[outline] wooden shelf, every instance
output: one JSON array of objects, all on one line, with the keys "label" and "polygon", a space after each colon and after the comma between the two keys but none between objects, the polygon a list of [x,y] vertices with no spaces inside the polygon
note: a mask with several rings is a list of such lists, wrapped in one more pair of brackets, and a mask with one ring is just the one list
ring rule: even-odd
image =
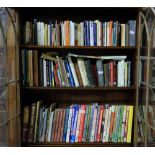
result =
[{"label": "wooden shelf", "polygon": [[94,142],[91,143],[89,142],[73,143],[57,143],[59,142],[55,143],[46,142],[44,143],[25,143],[21,144],[24,146],[31,147],[129,147],[133,146],[133,143],[104,143],[98,142],[100,143]]},{"label": "wooden shelf", "polygon": [[104,90],[126,90],[124,91],[129,90],[134,90],[137,88],[134,86],[130,87],[21,87],[21,89],[26,90],[50,90],[57,91],[55,90],[62,91],[74,91],[72,90],[76,91],[80,91],[85,90],[83,91],[88,90],[95,90],[93,91],[99,90],[103,91]]},{"label": "wooden shelf", "polygon": [[136,47],[128,46],[46,46],[42,45],[44,46],[38,45],[20,45],[20,48],[23,49],[97,49],[95,50],[100,49],[113,49],[117,50],[116,49],[120,50],[121,49],[126,50],[131,50],[129,49],[134,50],[136,49]]}]

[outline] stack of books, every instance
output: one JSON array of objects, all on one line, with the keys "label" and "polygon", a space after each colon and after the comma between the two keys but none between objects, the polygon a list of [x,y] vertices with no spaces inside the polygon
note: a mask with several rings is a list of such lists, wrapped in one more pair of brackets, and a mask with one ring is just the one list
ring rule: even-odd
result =
[{"label": "stack of books", "polygon": [[57,55],[54,57],[50,55],[52,53],[43,53],[38,61],[38,56],[37,51],[29,50],[22,50],[22,62],[23,86],[38,86],[38,85],[46,87],[46,86],[55,87],[96,87],[94,86],[105,87],[109,86],[111,87],[115,86],[122,87],[127,87],[131,86],[131,61],[127,60],[127,56],[91,56],[77,55],[69,53],[66,57],[60,57]]},{"label": "stack of books", "polygon": [[131,143],[132,126],[133,116],[133,106],[127,105],[97,104],[99,103],[85,104],[75,104],[62,108],[56,108],[56,102],[48,106],[43,106],[41,100],[36,103],[32,103],[32,106],[24,106],[23,130],[23,134],[22,138],[23,142],[28,142],[32,143],[41,142],[65,142],[69,143],[82,142],[99,142],[106,143],[104,142],[125,143]]},{"label": "stack of books", "polygon": [[105,21],[105,22],[97,20],[93,21],[83,21],[79,23],[76,23],[72,21],[66,20],[68,21],[63,21],[52,23],[50,20],[48,23],[44,23],[46,22],[35,19],[34,18],[33,22],[29,21],[26,21],[25,25],[23,27],[23,39],[24,37],[23,43],[27,45],[32,45],[65,46],[135,46],[136,44],[136,21],[134,20],[130,20],[126,23],[121,23],[117,21]]}]

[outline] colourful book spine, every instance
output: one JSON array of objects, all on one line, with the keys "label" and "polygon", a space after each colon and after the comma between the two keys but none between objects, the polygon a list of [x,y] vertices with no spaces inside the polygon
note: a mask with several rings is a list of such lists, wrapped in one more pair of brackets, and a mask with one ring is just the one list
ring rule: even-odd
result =
[{"label": "colourful book spine", "polygon": [[74,80],[72,75],[71,70],[67,61],[66,59],[65,61],[65,65],[66,71],[68,78],[69,82],[69,86],[74,87],[75,85]]},{"label": "colourful book spine", "polygon": [[131,138],[132,128],[133,114],[133,106],[130,106],[129,111],[128,125],[127,139],[127,143],[131,143]]},{"label": "colourful book spine", "polygon": [[101,133],[102,132],[101,129],[103,116],[104,110],[104,106],[102,104],[100,107],[99,120],[98,125],[97,134],[96,141],[99,142],[100,141]]},{"label": "colourful book spine", "polygon": [[66,109],[65,121],[64,124],[63,137],[63,142],[66,142],[67,130],[68,125],[69,113],[70,108],[68,106]]},{"label": "colourful book spine", "polygon": [[84,130],[83,135],[82,142],[86,142],[86,137],[87,127],[86,129],[87,125],[88,114],[88,110],[89,108],[87,104],[86,106],[86,110],[84,124]]},{"label": "colourful book spine", "polygon": [[68,124],[67,129],[66,142],[69,142],[70,141],[70,137],[71,123],[73,110],[73,105],[71,105],[70,108],[69,113]]},{"label": "colourful book spine", "polygon": [[81,112],[80,125],[78,138],[78,142],[82,142],[82,138],[84,129],[84,123],[85,117],[86,105],[82,105],[81,108]]},{"label": "colourful book spine", "polygon": [[71,129],[70,133],[71,131],[70,136],[70,142],[74,143],[73,142],[75,141],[74,130],[75,126],[74,128],[75,124],[76,119],[75,121],[76,113],[76,105],[73,105],[72,117],[71,124]]},{"label": "colourful book spine", "polygon": [[76,132],[77,124],[78,120],[79,106],[80,105],[76,105],[75,108],[75,119],[73,128],[72,141],[70,142],[75,142]]}]

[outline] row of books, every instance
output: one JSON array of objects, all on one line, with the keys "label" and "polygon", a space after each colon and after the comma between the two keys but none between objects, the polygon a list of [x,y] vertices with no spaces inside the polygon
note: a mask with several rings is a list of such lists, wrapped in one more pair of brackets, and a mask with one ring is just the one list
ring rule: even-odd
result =
[{"label": "row of books", "polygon": [[23,132],[23,136],[22,138],[23,142],[29,142],[33,143],[40,142],[66,142],[70,143],[81,142],[113,142],[115,143],[120,142],[131,143],[132,126],[133,118],[133,106],[127,105],[116,105],[104,104],[106,105],[96,103],[88,104],[84,104],[80,105],[76,104],[71,105],[64,108],[56,108],[56,102],[48,106],[43,106],[41,100],[36,103],[32,103],[32,106],[24,106]]},{"label": "row of books", "polygon": [[147,125],[147,127],[145,122],[144,123],[145,119],[146,107],[145,105],[140,105],[138,109],[138,116],[137,114],[138,122],[138,141],[139,143],[143,142],[144,144],[145,140],[145,130],[146,126],[147,128],[148,134],[147,139],[149,143],[154,143],[155,141],[155,130],[151,129],[154,128],[155,128],[155,105],[149,105],[148,108],[148,119],[147,123],[151,125],[152,127],[152,128]]},{"label": "row of books", "polygon": [[23,27],[24,44],[33,45],[40,45],[61,46],[135,46],[136,42],[136,21],[134,20],[130,20],[126,23],[121,23],[117,21],[112,21],[102,22],[98,20],[92,21],[86,21],[78,23],[72,22],[74,21],[69,21],[69,20],[52,23],[50,20],[48,23],[44,23],[46,22],[35,19],[32,21],[26,21],[25,25]]},{"label": "row of books", "polygon": [[[37,51],[27,50],[22,50],[22,59],[23,64],[22,65],[23,69],[22,74],[23,72],[23,86],[38,86],[39,80],[40,79],[40,86],[63,87],[92,87],[97,86],[101,87],[106,86],[111,86],[126,87],[131,85],[131,61],[125,61],[126,56],[109,56],[97,57],[89,56],[75,55],[70,53],[65,57],[59,57],[58,55],[54,57],[50,56],[51,53],[44,54],[43,52],[40,58],[40,62],[38,64]],[[39,69],[40,72],[38,74],[38,67]]]}]

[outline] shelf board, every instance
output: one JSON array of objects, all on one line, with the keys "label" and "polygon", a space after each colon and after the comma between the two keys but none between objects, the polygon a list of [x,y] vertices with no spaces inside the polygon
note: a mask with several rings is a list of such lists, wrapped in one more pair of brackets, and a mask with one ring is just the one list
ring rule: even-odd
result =
[{"label": "shelf board", "polygon": [[22,89],[27,90],[50,90],[57,91],[55,90],[62,91],[80,91],[84,90],[85,91],[89,90],[93,91],[94,89],[94,91],[99,90],[134,90],[137,88],[134,86],[130,87],[21,87]]},{"label": "shelf board", "polygon": [[130,49],[134,50],[137,48],[134,46],[46,46],[42,45],[44,46],[38,45],[20,45],[20,48],[23,49],[128,49],[126,50]]},{"label": "shelf board", "polygon": [[133,143],[109,143],[93,142],[82,142],[78,143],[80,142],[76,143],[62,143],[64,142],[60,143],[61,142],[57,143],[59,142],[55,143],[57,142],[54,143],[46,142],[44,143],[25,143],[21,144],[24,146],[33,147],[129,147],[133,146]]}]

